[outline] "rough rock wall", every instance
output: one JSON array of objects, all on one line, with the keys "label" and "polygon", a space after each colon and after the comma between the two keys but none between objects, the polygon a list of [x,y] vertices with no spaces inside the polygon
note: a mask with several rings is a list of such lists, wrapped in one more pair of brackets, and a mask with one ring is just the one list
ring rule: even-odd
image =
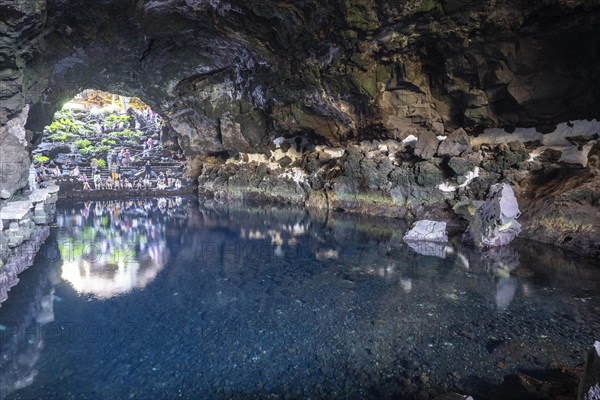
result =
[{"label": "rough rock wall", "polygon": [[[471,137],[491,127],[536,127],[541,132],[550,132],[559,121],[599,117],[600,3],[587,0],[489,0],[485,1],[417,0],[395,1],[371,0],[286,0],[278,2],[251,0],[0,0],[0,124],[4,125],[29,104],[31,108],[27,128],[37,133],[62,103],[86,87],[141,97],[167,120],[171,136],[176,138],[205,184],[209,169],[235,168],[224,163],[240,153],[265,154],[267,161],[277,155],[276,137],[299,138],[301,153],[319,145],[345,150],[364,141],[394,141],[399,145],[413,136],[420,139],[407,160],[359,161],[364,149],[346,152],[343,164],[323,168],[321,184],[345,195],[336,197],[333,207],[401,215],[445,201],[444,194],[419,189],[426,185],[437,185],[453,175],[447,150],[437,150],[436,136],[446,135],[461,127]],[[290,196],[306,201],[306,193],[296,185],[302,175],[311,174],[309,163],[287,172],[292,182],[286,190]],[[485,179],[517,164],[505,159],[495,170],[487,170],[474,183],[483,194],[495,179]],[[453,165],[460,170],[481,162],[456,154]],[[371,198],[394,192],[391,207],[383,207]],[[382,182],[369,181],[372,170],[387,174]],[[17,149],[17,144],[0,148],[0,155]],[[251,193],[260,193],[261,182],[253,182]],[[318,197],[309,201],[323,205],[332,202]],[[272,178],[283,185],[286,176]],[[552,196],[562,195],[560,184]],[[404,210],[408,198],[413,206]],[[362,205],[354,206],[357,195]]]}]

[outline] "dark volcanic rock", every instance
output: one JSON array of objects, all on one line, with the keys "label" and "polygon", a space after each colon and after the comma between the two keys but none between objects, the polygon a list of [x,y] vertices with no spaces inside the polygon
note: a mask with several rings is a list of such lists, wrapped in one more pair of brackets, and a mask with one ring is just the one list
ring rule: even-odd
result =
[{"label": "dark volcanic rock", "polygon": [[596,341],[588,353],[584,375],[579,386],[578,400],[591,400],[600,399],[600,342]]},{"label": "dark volcanic rock", "polygon": [[[22,1],[0,0],[0,125],[5,126],[28,104],[31,109],[26,128],[38,133],[63,102],[87,87],[141,98],[164,118],[164,136],[177,141],[188,161],[194,178],[202,172],[202,185],[219,187],[225,180],[229,189],[250,185],[254,197],[275,190],[297,202],[316,198],[334,208],[399,216],[422,212],[458,195],[481,199],[500,175],[515,180],[529,200],[552,203],[534,194],[535,169],[544,169],[538,164],[526,164],[530,154],[522,144],[492,144],[482,159],[455,158],[469,151],[469,139],[489,127],[536,127],[547,133],[559,122],[599,117],[600,85],[596,72],[600,61],[600,4],[583,0],[531,2],[516,0],[474,2],[416,1],[410,2],[285,0],[275,3],[262,0],[134,0],[42,0]],[[417,138],[413,154],[401,146],[374,156],[375,149],[340,159],[323,155],[311,159],[301,156],[319,144],[344,150],[365,141],[404,140],[412,135]],[[566,187],[548,194],[576,209],[582,222],[597,205],[592,172],[577,180],[584,188]],[[259,169],[233,171],[223,161],[240,153],[268,154],[282,163],[263,174]],[[567,234],[558,242],[571,243],[572,249],[597,247],[598,236],[594,229],[588,241]],[[286,160],[271,155],[275,139],[300,139],[290,145]],[[532,219],[530,232],[551,231],[545,217]],[[0,185],[7,195],[26,184],[24,179]],[[471,184],[465,175],[479,165],[483,169]],[[587,138],[572,138],[577,147],[589,146]],[[10,145],[0,148],[1,158],[8,159]],[[518,167],[532,172],[529,177],[513,173]],[[415,167],[415,156],[433,163]],[[301,161],[303,171],[287,171]],[[440,145],[436,137],[451,133]],[[434,155],[450,158],[444,165]],[[24,159],[27,150],[14,152]],[[435,187],[447,183],[444,193]],[[560,232],[577,231],[577,225]],[[263,182],[251,175],[260,172]],[[212,167],[198,168],[204,161]]]},{"label": "dark volcanic rock", "polygon": [[458,156],[462,153],[466,151],[470,150],[471,146],[469,137],[467,133],[461,128],[455,130],[444,140],[440,144],[437,150],[438,156]]}]

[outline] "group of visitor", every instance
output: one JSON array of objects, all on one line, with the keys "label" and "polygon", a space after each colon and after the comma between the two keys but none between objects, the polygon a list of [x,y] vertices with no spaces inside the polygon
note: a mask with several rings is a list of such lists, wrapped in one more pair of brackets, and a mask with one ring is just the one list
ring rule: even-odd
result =
[{"label": "group of visitor", "polygon": [[[130,164],[132,160],[131,152],[126,148],[125,148],[118,152],[113,150],[108,154],[107,159],[107,164],[110,171],[112,167],[114,165],[122,166],[126,166]],[[94,163],[95,159],[91,162]],[[97,167],[97,162],[95,162],[95,163]]]},{"label": "group of visitor", "polygon": [[[113,171],[110,176],[103,178],[99,171],[93,177],[94,190],[130,190],[135,189],[139,190],[152,189],[164,190],[169,189],[179,189],[182,187],[182,183],[179,178],[173,179],[167,179],[162,171],[155,183],[147,177],[141,178],[131,178],[121,177],[119,173]],[[83,190],[92,190],[88,177],[84,174],[79,178],[83,185]]]},{"label": "group of visitor", "polygon": [[[152,170],[149,160],[144,167],[143,175],[135,178],[121,176],[121,167],[119,163],[115,162],[111,163],[109,169],[110,175],[105,178],[102,177],[100,169],[97,164],[92,167],[92,179],[95,190],[127,190],[136,189],[141,190],[154,188],[159,190],[172,189],[179,189],[183,186],[180,179],[176,177],[170,169],[165,172],[161,172],[157,175]],[[84,173],[79,178],[83,185],[83,190],[92,190],[89,179]],[[151,180],[156,176],[156,181]]]},{"label": "group of visitor", "polygon": [[74,165],[69,162],[63,164],[62,170],[56,165],[51,168],[46,168],[43,164],[36,168],[32,163],[29,175],[29,184],[32,190],[37,189],[37,182],[54,178],[74,178],[82,182],[82,190],[129,190],[136,189],[140,190],[151,189],[163,190],[170,189],[179,189],[183,186],[181,179],[175,176],[172,170],[168,170],[165,172],[155,173],[149,161],[145,165],[142,173],[135,176],[137,177],[124,177],[121,173],[121,166],[119,162],[111,163],[110,168],[108,168],[109,174],[106,178],[102,178],[102,169],[98,164],[95,160],[91,163],[91,177],[88,177],[86,173],[82,173],[78,165]]}]

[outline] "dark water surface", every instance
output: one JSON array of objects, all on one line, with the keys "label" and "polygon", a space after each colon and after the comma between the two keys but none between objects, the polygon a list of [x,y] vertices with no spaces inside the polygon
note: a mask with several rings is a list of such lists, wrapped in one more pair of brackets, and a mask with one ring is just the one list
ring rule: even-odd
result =
[{"label": "dark water surface", "polygon": [[301,210],[199,210],[193,201],[181,198],[147,202],[59,203],[57,225],[36,259],[36,264],[20,276],[21,281],[0,309],[0,399],[30,399],[313,398],[413,398],[421,390],[431,396],[451,389],[473,394],[483,393],[511,372],[581,365],[587,349],[600,332],[600,269],[590,261],[572,259],[550,248],[522,241],[503,249],[478,253],[455,244],[413,249],[400,241],[404,228],[399,222],[342,216],[310,215]]}]

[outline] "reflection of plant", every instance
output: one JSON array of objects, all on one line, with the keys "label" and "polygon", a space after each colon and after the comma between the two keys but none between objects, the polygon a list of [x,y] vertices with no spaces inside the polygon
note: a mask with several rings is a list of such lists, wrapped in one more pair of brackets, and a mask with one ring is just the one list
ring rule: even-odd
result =
[{"label": "reflection of plant", "polygon": [[33,161],[35,164],[39,164],[48,162],[50,160],[49,157],[41,155],[34,155],[33,157]]}]

